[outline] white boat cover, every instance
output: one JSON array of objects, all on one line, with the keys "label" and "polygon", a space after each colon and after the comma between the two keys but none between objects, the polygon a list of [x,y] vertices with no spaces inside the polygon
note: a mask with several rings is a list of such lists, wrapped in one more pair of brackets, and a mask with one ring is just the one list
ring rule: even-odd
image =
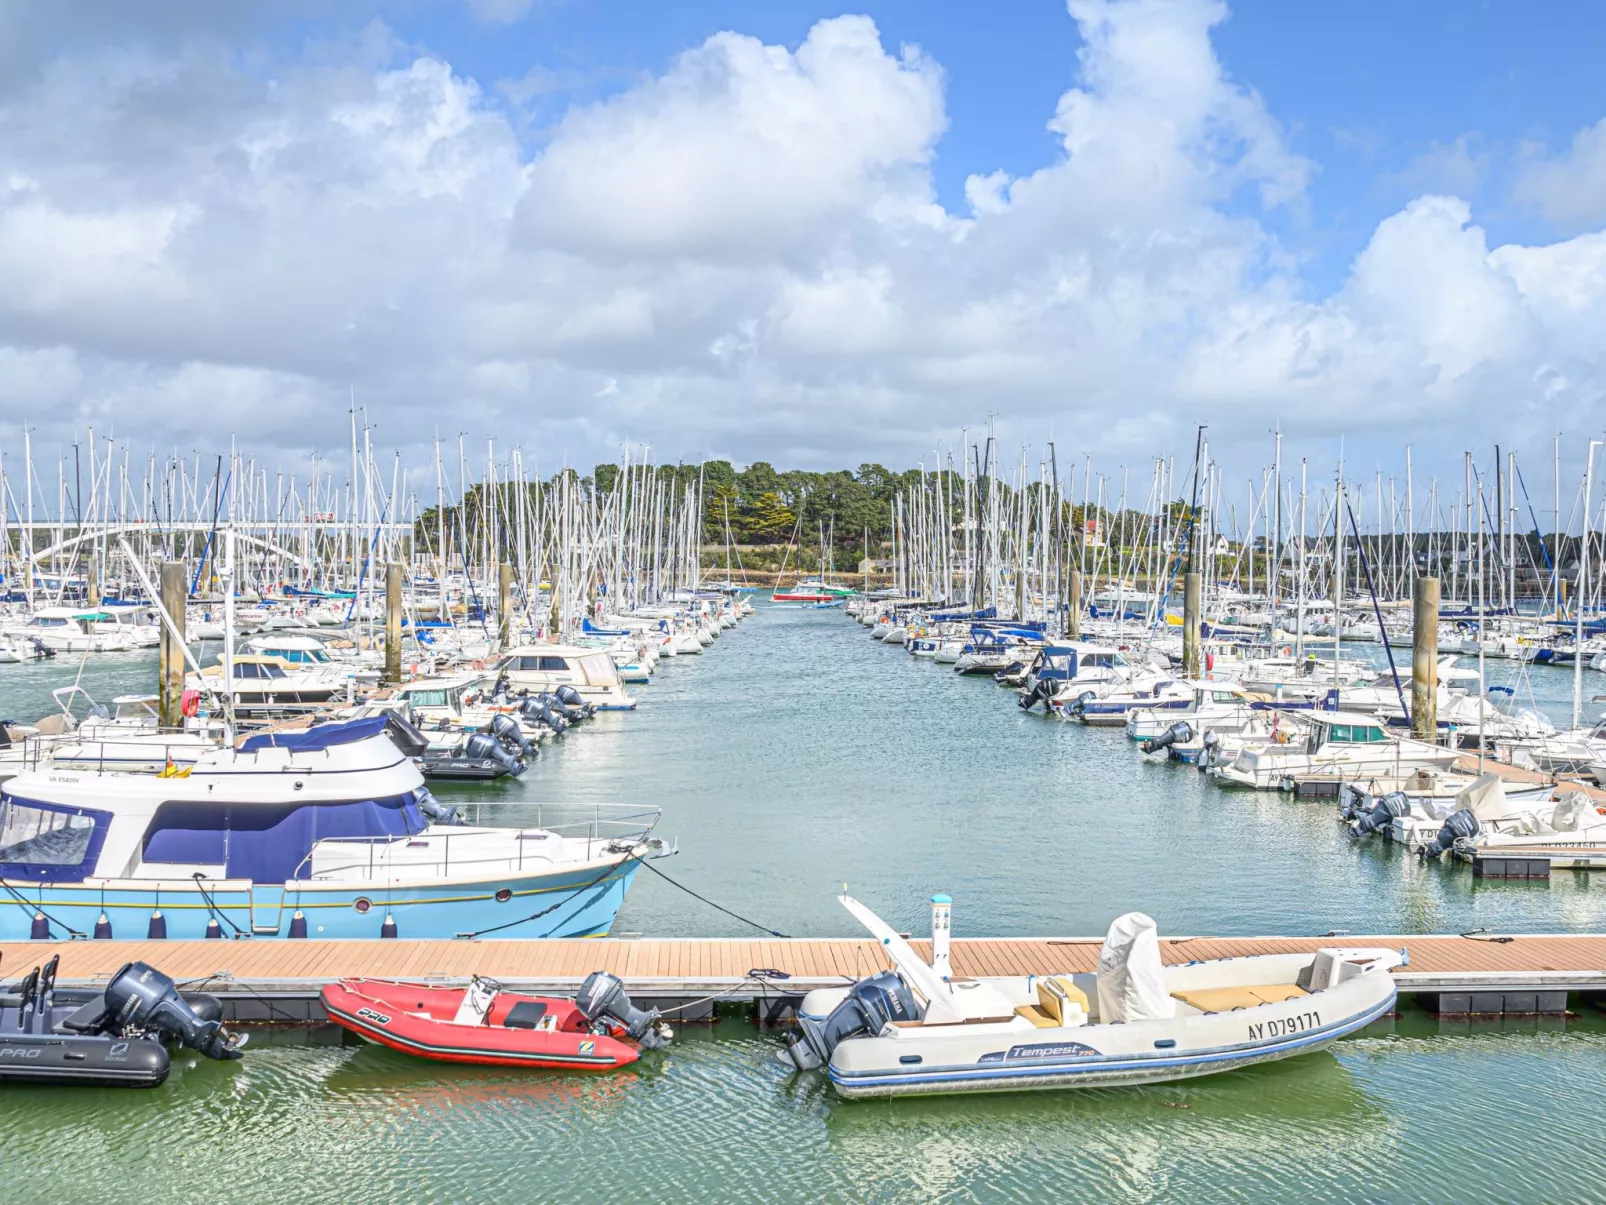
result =
[{"label": "white boat cover", "polygon": [[1512,810],[1505,796],[1503,780],[1498,774],[1485,773],[1459,793],[1457,797],[1461,809],[1469,811],[1481,822],[1509,816]]},{"label": "white boat cover", "polygon": [[1102,948],[1097,969],[1097,987],[1100,1023],[1145,1021],[1171,1018],[1174,1014],[1174,1004],[1167,992],[1158,948],[1157,927],[1151,918],[1139,911],[1119,916],[1111,925]]}]

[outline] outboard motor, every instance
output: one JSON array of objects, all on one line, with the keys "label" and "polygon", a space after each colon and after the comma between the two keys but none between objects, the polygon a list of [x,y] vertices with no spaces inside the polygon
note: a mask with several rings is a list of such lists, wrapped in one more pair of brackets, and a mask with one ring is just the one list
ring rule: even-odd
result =
[{"label": "outboard motor", "polygon": [[537,696],[541,701],[555,713],[563,717],[567,723],[572,724],[587,717],[583,707],[571,707],[562,700],[555,692],[544,692]]},{"label": "outboard motor", "polygon": [[627,1037],[638,1042],[643,1050],[660,1049],[668,1044],[669,1036],[659,1020],[661,1015],[657,1009],[645,1011],[635,1008],[618,977],[608,972],[599,971],[591,973],[583,982],[575,1001],[586,1018],[594,1024],[622,1027]]},{"label": "outboard motor", "polygon": [[1166,731],[1157,737],[1143,741],[1140,745],[1141,752],[1148,754],[1168,748],[1177,742],[1189,742],[1193,736],[1193,729],[1187,721],[1176,721]]},{"label": "outboard motor", "polygon": [[799,1070],[813,1070],[827,1063],[838,1044],[848,1038],[861,1035],[879,1035],[891,1022],[918,1020],[918,1010],[913,996],[895,971],[881,972],[858,982],[843,1001],[822,1021],[799,1017],[799,1031],[786,1034],[788,1052]]},{"label": "outboard motor", "polygon": [[493,736],[487,733],[477,732],[470,736],[464,745],[463,754],[466,758],[495,760],[505,764],[510,775],[517,775],[523,772],[523,764]]},{"label": "outboard motor", "polygon": [[386,716],[385,733],[404,756],[414,758],[423,756],[429,745],[428,739],[419,728],[396,712],[389,712]]},{"label": "outboard motor", "polygon": [[1375,804],[1373,797],[1353,783],[1342,783],[1339,792],[1339,819],[1341,823],[1357,820],[1370,814]]},{"label": "outboard motor", "polygon": [[555,692],[558,698],[566,707],[580,709],[583,715],[588,717],[596,711],[596,705],[586,702],[576,688],[571,685],[564,684],[557,687]]},{"label": "outboard motor", "polygon": [[528,722],[533,724],[542,723],[556,733],[564,732],[568,726],[567,720],[555,711],[547,701],[538,695],[524,698],[519,707],[519,714]]},{"label": "outboard motor", "polygon": [[1386,831],[1393,820],[1409,814],[1411,808],[1410,799],[1402,792],[1396,791],[1386,794],[1378,799],[1370,812],[1360,817],[1356,822],[1354,830],[1357,836],[1367,836],[1373,833]]},{"label": "outboard motor", "polygon": [[492,719],[489,726],[489,732],[511,751],[515,750],[526,759],[534,756],[533,747],[518,723],[507,714],[497,714]]},{"label": "outboard motor", "polygon": [[1207,768],[1215,765],[1221,753],[1221,738],[1217,732],[1210,730],[1206,730],[1202,737],[1203,750],[1200,757],[1200,765]]},{"label": "outboard motor", "polygon": [[1422,858],[1437,858],[1450,851],[1458,838],[1473,838],[1480,830],[1480,825],[1475,815],[1466,809],[1450,813],[1435,840],[1422,848],[1419,853]]},{"label": "outboard motor", "polygon": [[169,977],[142,961],[124,964],[108,983],[104,998],[109,1023],[123,1031],[153,1032],[180,1043],[211,1059],[230,1060],[242,1057],[239,1040],[224,1029],[219,1020],[203,1020],[182,997]]},{"label": "outboard motor", "polygon": [[421,788],[418,793],[416,801],[420,812],[428,819],[438,824],[453,825],[461,823],[456,807],[444,805],[429,790]]}]

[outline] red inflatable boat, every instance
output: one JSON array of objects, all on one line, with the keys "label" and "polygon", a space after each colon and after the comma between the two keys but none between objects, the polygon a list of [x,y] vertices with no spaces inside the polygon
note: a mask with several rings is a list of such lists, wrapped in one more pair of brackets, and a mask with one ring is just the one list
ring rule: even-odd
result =
[{"label": "red inflatable boat", "polygon": [[578,999],[525,995],[506,991],[493,981],[476,977],[467,988],[444,988],[387,980],[347,979],[322,989],[321,999],[331,1021],[367,1040],[413,1055],[445,1062],[558,1069],[609,1070],[636,1062],[642,1050],[666,1045],[668,1032],[656,1013],[634,1009],[616,977],[599,972],[586,979]]}]

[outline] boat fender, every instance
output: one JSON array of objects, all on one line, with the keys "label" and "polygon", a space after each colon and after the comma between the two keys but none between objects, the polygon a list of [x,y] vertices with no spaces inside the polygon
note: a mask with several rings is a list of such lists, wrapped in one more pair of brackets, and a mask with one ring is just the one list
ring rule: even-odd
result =
[{"label": "boat fender", "polygon": [[306,939],[308,935],[308,928],[306,919],[302,910],[298,909],[293,913],[289,926],[288,935],[289,939]]},{"label": "boat fender", "polygon": [[112,927],[107,915],[103,910],[94,925],[93,938],[97,940],[111,940],[113,936]]},{"label": "boat fender", "polygon": [[222,939],[223,935],[220,923],[215,916],[208,920],[205,931],[205,939]]},{"label": "boat fender", "polygon": [[32,920],[30,930],[30,940],[41,941],[47,941],[51,939],[51,932],[49,922],[45,915],[42,911],[36,911]]},{"label": "boat fender", "polygon": [[383,939],[396,939],[398,936],[398,927],[392,915],[388,911],[382,924],[380,936]]},{"label": "boat fender", "polygon": [[167,927],[165,917],[158,909],[153,911],[149,920],[147,934],[147,940],[165,940],[167,936]]}]

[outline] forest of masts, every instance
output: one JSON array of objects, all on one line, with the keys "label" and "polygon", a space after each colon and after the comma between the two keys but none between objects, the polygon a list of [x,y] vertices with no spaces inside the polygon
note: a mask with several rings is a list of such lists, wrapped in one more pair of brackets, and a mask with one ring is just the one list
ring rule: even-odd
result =
[{"label": "forest of masts", "polygon": [[[1447,603],[1507,610],[1524,603],[1565,612],[1580,580],[1592,608],[1598,600],[1601,506],[1590,466],[1564,501],[1558,438],[1545,499],[1531,496],[1514,452],[1497,450],[1488,464],[1465,452],[1459,482],[1418,481],[1406,448],[1403,476],[1313,471],[1305,460],[1285,465],[1279,434],[1270,463],[1249,479],[1228,475],[1201,436],[1191,458],[1156,457],[1146,474],[1099,472],[1088,457],[1062,465],[1054,447],[1005,469],[994,437],[937,456],[938,469],[880,477],[869,494],[875,526],[863,525],[865,501],[850,515],[810,478],[855,480],[852,474],[783,474],[761,500],[723,483],[715,495],[701,465],[659,465],[634,448],[588,477],[568,468],[544,480],[520,447],[501,451],[488,439],[481,462],[460,436],[453,450],[437,439],[430,468],[405,470],[400,452],[375,453],[370,427],[354,417],[347,453],[312,456],[304,473],[282,471],[242,452],[159,456],[92,434],[41,468],[28,433],[0,462],[0,558],[11,597],[68,597],[91,569],[114,590],[128,549],[147,564],[176,559],[189,563],[197,594],[212,584],[220,529],[235,531],[241,593],[372,589],[380,566],[395,559],[410,563],[414,589],[483,588],[507,562],[526,591],[540,583],[565,615],[577,616],[600,597],[621,608],[652,602],[707,582],[741,578],[742,550],[731,532],[751,507],[790,507],[796,566],[859,562],[859,573],[904,594],[1022,616],[1064,596],[1074,567],[1084,590],[1110,602],[1164,599],[1189,567],[1203,573],[1208,597],[1251,596],[1279,605],[1376,594],[1381,601],[1404,599],[1418,573],[1440,577]],[[1590,556],[1578,555],[1587,528]]]}]

